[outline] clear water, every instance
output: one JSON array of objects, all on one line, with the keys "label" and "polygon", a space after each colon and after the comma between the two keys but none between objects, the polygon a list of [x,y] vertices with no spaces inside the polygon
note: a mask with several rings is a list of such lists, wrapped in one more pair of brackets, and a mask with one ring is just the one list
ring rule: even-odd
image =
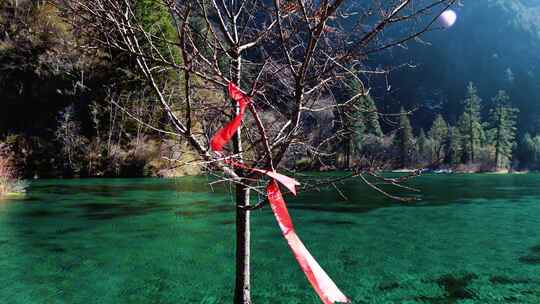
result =
[{"label": "clear water", "polygon": [[[86,180],[54,180],[33,182],[25,199],[0,202],[0,303],[231,303],[234,278],[234,213],[230,196],[223,188],[209,193],[205,178],[184,178],[175,180],[148,179]],[[302,194],[297,198],[287,198],[299,234],[313,254],[345,293],[356,303],[540,303],[540,175],[427,175],[413,182],[423,190],[421,202],[405,205],[388,201],[358,182],[351,182],[343,187],[350,200],[344,201],[331,191]],[[319,303],[283,240],[269,208],[253,213],[253,303]]]}]

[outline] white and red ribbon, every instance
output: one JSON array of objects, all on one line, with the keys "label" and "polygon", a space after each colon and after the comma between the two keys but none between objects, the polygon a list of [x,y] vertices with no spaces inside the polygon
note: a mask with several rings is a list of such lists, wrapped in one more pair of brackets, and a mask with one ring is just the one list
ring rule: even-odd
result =
[{"label": "white and red ribbon", "polygon": [[[312,256],[299,238],[294,229],[293,224],[281,192],[279,188],[278,182],[284,186],[292,193],[296,196],[296,186],[301,184],[292,178],[270,170],[265,170],[253,168],[248,168],[252,171],[266,175],[272,179],[267,186],[266,191],[272,210],[281,230],[302,270],[324,304],[343,303],[349,303],[348,299],[340,290]],[[251,101],[249,97],[244,93],[233,83],[229,83],[228,88],[229,96],[238,103],[240,111],[235,118],[216,133],[212,138],[210,142],[210,148],[217,153],[221,153],[225,145],[237,131],[240,126],[247,106]],[[244,165],[231,162],[234,165],[246,168]]]}]

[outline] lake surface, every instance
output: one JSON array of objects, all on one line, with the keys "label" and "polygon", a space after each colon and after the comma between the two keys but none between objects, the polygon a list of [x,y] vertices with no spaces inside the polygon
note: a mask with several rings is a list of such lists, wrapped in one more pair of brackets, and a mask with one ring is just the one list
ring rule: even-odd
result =
[{"label": "lake surface", "polygon": [[[40,304],[47,303],[231,303],[234,283],[234,210],[231,197],[224,188],[208,193],[207,179],[199,177],[172,180],[145,179],[48,180],[32,182],[26,199],[0,201],[0,298],[2,303]],[[428,175],[417,178],[412,184],[422,189],[422,201],[408,204],[392,202],[369,189],[357,180],[341,187],[350,200],[345,202],[331,190],[315,193],[302,193],[296,198],[286,198],[299,235],[315,257],[345,293],[356,303],[540,303],[540,175]],[[316,297],[281,236],[270,209],[266,208],[253,212],[253,268],[252,291],[254,303],[319,303]]]}]

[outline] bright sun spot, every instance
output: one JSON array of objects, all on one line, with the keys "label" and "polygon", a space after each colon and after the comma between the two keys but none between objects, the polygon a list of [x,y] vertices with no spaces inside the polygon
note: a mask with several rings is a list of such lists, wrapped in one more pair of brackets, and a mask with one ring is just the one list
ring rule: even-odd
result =
[{"label": "bright sun spot", "polygon": [[448,9],[441,14],[438,19],[439,19],[440,24],[446,28],[448,28],[454,25],[457,19],[457,15],[456,12],[450,9]]}]

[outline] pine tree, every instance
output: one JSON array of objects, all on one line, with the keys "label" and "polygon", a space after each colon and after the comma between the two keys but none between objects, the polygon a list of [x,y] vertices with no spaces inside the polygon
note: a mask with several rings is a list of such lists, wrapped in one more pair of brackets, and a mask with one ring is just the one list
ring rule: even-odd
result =
[{"label": "pine tree", "polygon": [[540,136],[537,135],[533,137],[532,138],[529,149],[532,157],[532,165],[534,169],[538,169],[540,166]]},{"label": "pine tree", "polygon": [[432,144],[433,149],[432,153],[434,157],[435,161],[442,160],[445,158],[445,151],[447,150],[448,144],[449,129],[448,125],[442,116],[442,115],[438,114],[435,119],[430,130],[428,132],[428,137],[432,140],[433,146]]},{"label": "pine tree", "polygon": [[[342,167],[351,167],[352,156],[355,154],[356,148],[356,144],[359,134],[363,134],[365,129],[363,122],[360,118],[359,108],[357,104],[358,98],[337,108],[340,119],[340,122],[344,131],[341,140],[340,147],[337,148],[342,151],[344,157]],[[355,96],[360,88],[360,84],[354,80],[348,83],[348,87],[345,92],[344,100],[349,100]]]},{"label": "pine tree", "polygon": [[512,107],[509,103],[509,98],[505,91],[500,90],[496,96],[492,99],[494,106],[490,111],[490,124],[491,128],[489,131],[490,138],[495,148],[495,167],[500,168],[506,166],[512,155],[512,151],[516,143],[516,122],[518,110]]},{"label": "pine tree", "polygon": [[530,147],[532,143],[532,138],[530,134],[531,133],[525,133],[523,137],[521,139],[519,146],[519,155],[520,161],[522,164],[522,166],[529,166],[532,161]]},{"label": "pine tree", "polygon": [[382,137],[383,133],[380,125],[378,112],[375,103],[373,99],[370,95],[360,97],[360,105],[361,119],[363,120],[363,124],[365,128],[364,131],[367,134],[373,135],[378,137]]},{"label": "pine tree", "polygon": [[406,167],[410,165],[411,161],[411,156],[414,151],[414,137],[413,132],[408,115],[402,107],[400,110],[400,117],[399,128],[395,135],[394,142],[395,146],[398,148],[400,163],[402,167]]},{"label": "pine tree", "polygon": [[475,160],[475,155],[485,137],[483,127],[481,122],[480,109],[482,100],[477,94],[477,90],[472,82],[470,82],[467,89],[467,96],[463,102],[464,106],[464,111],[459,121],[459,127],[462,140],[462,148],[464,160],[473,163]]},{"label": "pine tree", "polygon": [[540,162],[540,136],[532,136],[527,132],[523,137],[520,143],[520,150],[521,152],[520,159],[522,163],[523,161],[524,167],[532,169],[538,169]]},{"label": "pine tree", "polygon": [[[353,156],[356,155],[361,148],[367,136],[383,137],[383,133],[379,121],[378,112],[374,100],[368,95],[357,97],[353,102],[341,107],[340,117],[342,123],[346,131],[342,141],[342,148],[345,155],[344,163],[346,167],[350,166]],[[346,100],[352,98],[361,92],[360,84],[355,79],[348,83],[349,87],[346,92]]]},{"label": "pine tree", "polygon": [[[160,52],[167,54],[169,52],[178,52],[167,47],[167,43],[163,40],[175,41],[177,39],[176,30],[171,15],[165,6],[160,1],[152,0],[134,0],[134,6],[135,14],[137,19],[148,34],[158,37],[155,43]],[[179,56],[178,53],[174,54],[177,60]]]},{"label": "pine tree", "polygon": [[421,128],[420,131],[416,141],[416,149],[417,153],[416,158],[416,162],[423,163],[431,163],[432,161],[432,140],[427,137],[425,131]]},{"label": "pine tree", "polygon": [[463,140],[459,128],[455,127],[450,127],[448,130],[448,143],[447,162],[451,164],[456,164],[460,163],[463,157],[462,144]]}]

